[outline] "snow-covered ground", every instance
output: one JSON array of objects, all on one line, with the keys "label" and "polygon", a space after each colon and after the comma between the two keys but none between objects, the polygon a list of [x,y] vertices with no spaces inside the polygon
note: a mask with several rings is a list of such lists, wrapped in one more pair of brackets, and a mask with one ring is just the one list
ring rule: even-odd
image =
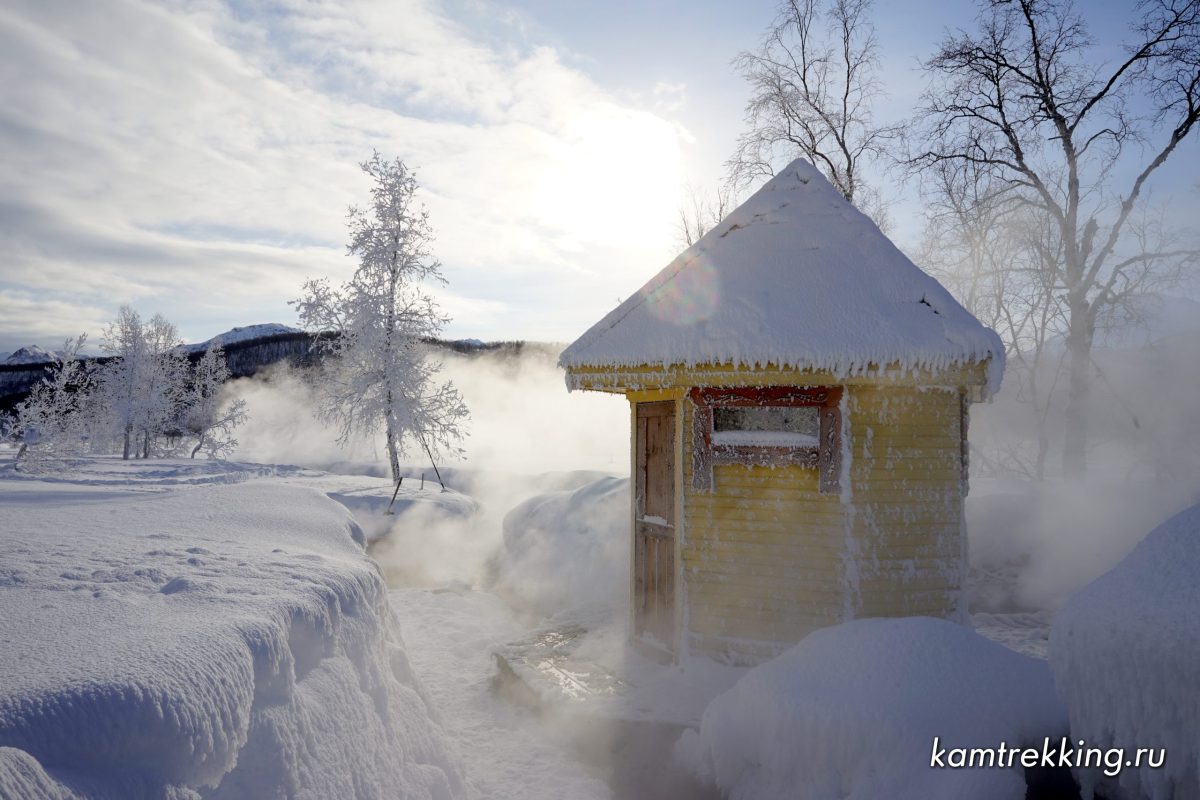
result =
[{"label": "snow-covered ground", "polygon": [[468,797],[481,799],[520,798],[527,800],[586,800],[612,797],[607,785],[576,760],[568,740],[557,730],[545,727],[530,709],[512,703],[494,692],[495,667],[492,652],[525,634],[526,628],[497,596],[460,586],[437,589],[397,589],[389,594],[400,617],[414,672],[422,679],[447,731],[467,765]]},{"label": "snow-covered ground", "polygon": [[[395,796],[497,797],[698,797],[669,750],[681,727],[699,727],[706,705],[719,695],[685,752],[732,796],[769,796],[778,787],[817,784],[788,772],[808,758],[864,788],[905,783],[903,746],[938,729],[967,741],[1022,737],[1034,728],[1050,732],[1053,703],[1045,697],[1051,612],[1009,603],[1032,572],[1027,558],[991,575],[1002,601],[972,617],[977,634],[905,628],[885,642],[846,648],[822,633],[758,677],[702,659],[662,668],[625,647],[627,481],[586,471],[519,476],[492,470],[444,468],[445,490],[419,465],[409,472],[389,517],[392,484],[371,465],[343,465],[337,472],[295,466],[180,459],[132,461],[101,457],[80,458],[39,474],[12,471],[11,452],[0,449],[0,797],[260,797],[290,791],[296,796]],[[986,543],[1023,544],[1029,494],[988,490],[978,485]],[[562,713],[538,715],[496,692],[498,652],[544,704]],[[1018,797],[1015,777],[990,771],[945,777],[971,784],[972,796]],[[393,587],[389,593],[356,539],[369,541]],[[1090,681],[1119,679],[1096,665],[1124,660],[1088,659]],[[819,728],[824,738],[816,749],[782,750],[761,737],[806,748]],[[883,750],[900,755],[883,767],[868,757]],[[803,731],[788,710],[807,709]],[[982,549],[983,561],[1011,555]],[[1193,747],[1177,737],[1171,753]],[[821,707],[838,719],[818,722]],[[1114,698],[1115,683],[1095,695]]]},{"label": "snow-covered ground", "polygon": [[746,800],[850,798],[1021,800],[1026,797],[1026,780],[1018,763],[1015,768],[931,769],[936,736],[944,749],[1030,746],[1066,733],[1066,715],[1057,700],[1049,667],[1044,661],[1017,654],[952,622],[927,618],[859,620],[816,631],[781,656],[751,670],[706,709],[699,733],[685,734],[679,752],[729,796]]},{"label": "snow-covered ground", "polygon": [[1106,794],[1130,798],[1179,798],[1200,796],[1200,660],[1200,581],[1200,504],[1178,514],[1151,532],[1120,564],[1076,594],[1057,616],[1051,638],[1051,661],[1060,691],[1069,708],[1072,738],[1086,741],[1090,747],[1125,749],[1128,760],[1135,748],[1163,748],[1165,756],[1156,767],[1127,768],[1107,780],[1100,769],[1079,770],[1078,775],[1087,794],[1099,786]]},{"label": "snow-covered ground", "polygon": [[[389,517],[390,481],[367,475],[343,475],[293,466],[182,459],[124,461],[114,457],[82,457],[42,473],[13,472],[10,452],[0,451],[0,553],[0,641],[20,645],[0,649],[0,797],[273,797],[491,797],[604,798],[612,795],[599,770],[582,766],[569,737],[548,728],[531,712],[495,694],[493,651],[528,634],[530,625],[494,594],[452,587],[393,590],[387,607],[380,571],[362,552],[368,537],[419,536],[428,526],[468,526],[479,508],[472,498],[430,481],[406,480]],[[547,477],[536,486],[592,484],[594,474]]]},{"label": "snow-covered ground", "polygon": [[461,764],[447,745],[434,706],[412,673],[379,569],[363,552],[361,530],[349,512],[319,491],[272,480],[248,480],[262,468],[146,462],[135,466],[98,458],[49,479],[15,475],[1,466],[0,643],[0,797],[454,797],[463,795]]}]

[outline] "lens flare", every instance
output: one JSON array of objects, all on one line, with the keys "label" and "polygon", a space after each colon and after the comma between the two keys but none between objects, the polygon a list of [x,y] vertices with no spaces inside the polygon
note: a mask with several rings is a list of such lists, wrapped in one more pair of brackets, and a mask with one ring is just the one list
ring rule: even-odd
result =
[{"label": "lens flare", "polygon": [[679,270],[648,287],[647,308],[658,318],[680,325],[691,325],[709,319],[717,309],[721,289],[719,274],[704,254],[693,255]]}]

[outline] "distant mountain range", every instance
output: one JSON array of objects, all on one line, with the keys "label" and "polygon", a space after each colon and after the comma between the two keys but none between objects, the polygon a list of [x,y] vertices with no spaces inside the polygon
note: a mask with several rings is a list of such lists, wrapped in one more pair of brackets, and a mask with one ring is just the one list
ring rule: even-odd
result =
[{"label": "distant mountain range", "polygon": [[[313,349],[315,335],[277,322],[236,327],[203,342],[180,346],[192,361],[198,361],[211,344],[219,337],[225,350],[227,364],[233,378],[247,377],[272,364],[286,362],[299,367],[306,367],[319,357]],[[45,377],[47,368],[54,365],[59,354],[34,345],[20,349],[0,361],[0,411],[9,410],[26,397],[33,386]],[[491,354],[503,357],[532,352],[547,359],[555,359],[562,346],[557,344],[518,341],[486,342],[476,339],[456,340],[426,340],[429,346],[469,356]],[[85,359],[97,364],[109,360],[112,356],[89,356]]]}]

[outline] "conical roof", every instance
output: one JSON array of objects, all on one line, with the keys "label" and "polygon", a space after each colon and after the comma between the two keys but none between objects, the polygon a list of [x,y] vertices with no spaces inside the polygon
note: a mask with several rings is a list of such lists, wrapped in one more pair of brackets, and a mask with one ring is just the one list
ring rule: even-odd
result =
[{"label": "conical roof", "polygon": [[562,353],[559,364],[566,368],[621,368],[713,365],[762,366],[809,369],[844,375],[859,373],[872,364],[933,371],[991,359],[989,385],[997,386],[1005,355],[1000,338],[957,303],[944,287],[910,261],[866,216],[852,206],[809,162],[798,158],[641,288],[583,334]]}]

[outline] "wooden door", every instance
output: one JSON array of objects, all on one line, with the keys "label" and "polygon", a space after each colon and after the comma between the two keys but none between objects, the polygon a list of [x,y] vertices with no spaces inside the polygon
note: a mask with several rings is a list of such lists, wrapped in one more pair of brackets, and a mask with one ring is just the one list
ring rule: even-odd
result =
[{"label": "wooden door", "polygon": [[634,544],[634,632],[639,638],[674,653],[675,608],[675,402],[669,401],[636,404],[636,444]]}]

